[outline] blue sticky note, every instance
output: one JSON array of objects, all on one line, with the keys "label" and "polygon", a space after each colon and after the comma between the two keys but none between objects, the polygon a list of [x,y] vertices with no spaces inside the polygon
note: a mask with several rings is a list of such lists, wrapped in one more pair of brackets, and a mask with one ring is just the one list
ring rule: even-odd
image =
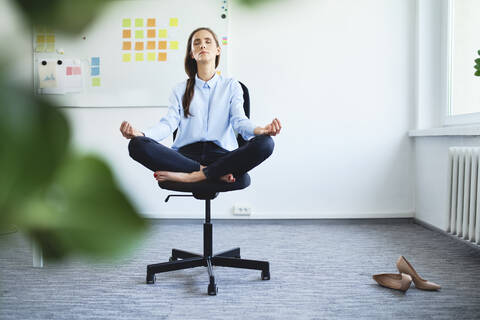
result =
[{"label": "blue sticky note", "polygon": [[96,76],[100,75],[100,68],[98,67],[92,67],[91,70],[91,76]]},{"label": "blue sticky note", "polygon": [[91,60],[91,65],[94,66],[99,66],[100,64],[100,58],[98,57],[92,57]]}]

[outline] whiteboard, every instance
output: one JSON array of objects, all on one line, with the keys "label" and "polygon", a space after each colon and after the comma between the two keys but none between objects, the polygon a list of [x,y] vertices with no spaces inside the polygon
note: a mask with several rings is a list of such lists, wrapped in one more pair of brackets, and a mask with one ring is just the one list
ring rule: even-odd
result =
[{"label": "whiteboard", "polygon": [[[94,22],[81,34],[72,38],[41,27],[35,27],[33,32],[34,86],[35,94],[49,94],[59,106],[80,107],[154,107],[167,106],[170,93],[173,86],[187,78],[184,68],[184,61],[188,36],[196,27],[209,27],[216,33],[221,47],[220,63],[217,69],[223,76],[228,76],[228,0],[152,0],[122,1],[118,0],[111,3]],[[51,74],[48,85],[40,78],[39,74],[45,75],[45,67]]]}]

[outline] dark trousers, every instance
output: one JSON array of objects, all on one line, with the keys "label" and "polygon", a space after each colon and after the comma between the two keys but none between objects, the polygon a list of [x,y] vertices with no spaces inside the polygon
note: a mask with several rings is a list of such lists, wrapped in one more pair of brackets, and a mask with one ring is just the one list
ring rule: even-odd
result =
[{"label": "dark trousers", "polygon": [[199,142],[184,146],[177,151],[162,145],[149,137],[136,137],[131,140],[128,146],[130,156],[135,160],[149,169],[153,171],[192,172],[200,170],[200,165],[207,166],[203,171],[207,179],[217,179],[224,175],[231,173],[236,177],[239,177],[258,165],[265,160],[272,154],[274,147],[273,139],[267,135],[260,135],[253,138],[236,150],[230,151],[224,149],[212,142]]}]

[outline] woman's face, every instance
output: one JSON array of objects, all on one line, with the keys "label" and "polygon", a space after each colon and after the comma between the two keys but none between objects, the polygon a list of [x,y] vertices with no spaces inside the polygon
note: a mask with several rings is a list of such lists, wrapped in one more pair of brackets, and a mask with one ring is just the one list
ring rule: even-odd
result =
[{"label": "woman's face", "polygon": [[191,54],[192,58],[199,62],[204,62],[215,61],[216,56],[220,54],[220,47],[217,45],[213,36],[209,31],[205,30],[199,30],[193,35],[192,40]]}]

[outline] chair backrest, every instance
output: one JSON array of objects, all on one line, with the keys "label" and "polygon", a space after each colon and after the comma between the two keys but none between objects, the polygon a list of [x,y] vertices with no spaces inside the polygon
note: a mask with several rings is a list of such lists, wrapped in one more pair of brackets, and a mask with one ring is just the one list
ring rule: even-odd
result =
[{"label": "chair backrest", "polygon": [[[243,92],[243,96],[244,102],[243,106],[245,114],[249,119],[250,117],[250,101],[248,89],[242,82],[238,81],[242,88]],[[239,146],[241,146],[247,142],[242,138],[242,136],[238,134],[237,134],[237,141]],[[178,128],[173,133],[173,140],[175,140]]]}]

